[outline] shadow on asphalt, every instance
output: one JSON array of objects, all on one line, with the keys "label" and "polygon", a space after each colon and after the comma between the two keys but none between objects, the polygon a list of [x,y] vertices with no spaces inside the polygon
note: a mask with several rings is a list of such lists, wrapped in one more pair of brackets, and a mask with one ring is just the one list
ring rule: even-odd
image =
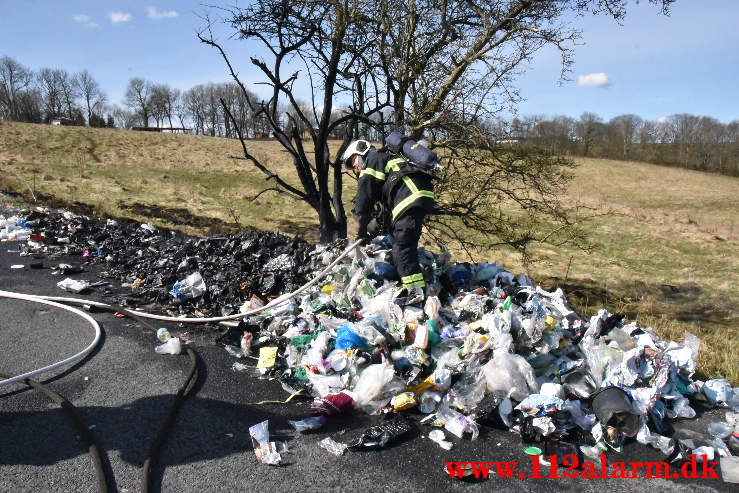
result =
[{"label": "shadow on asphalt", "polygon": [[[271,417],[264,409],[196,397],[187,398],[181,415],[218,415],[219,419],[209,420],[207,426],[192,426],[186,416],[176,424],[169,441],[172,442],[175,434],[180,435],[173,446],[166,446],[160,462],[166,464],[181,464],[239,454],[252,448],[248,436],[248,427]],[[81,455],[83,446],[76,438],[74,430],[68,423],[61,409],[56,408],[35,412],[0,412],[0,435],[5,445],[0,448],[0,465],[49,465]],[[172,395],[163,395],[136,400],[125,407],[77,407],[84,421],[89,425],[105,452],[118,451],[122,460],[138,467],[142,467],[145,453],[160,427],[172,403]],[[228,434],[234,434],[234,430],[247,430],[231,438]],[[248,416],[247,428],[243,427],[244,416]]]}]

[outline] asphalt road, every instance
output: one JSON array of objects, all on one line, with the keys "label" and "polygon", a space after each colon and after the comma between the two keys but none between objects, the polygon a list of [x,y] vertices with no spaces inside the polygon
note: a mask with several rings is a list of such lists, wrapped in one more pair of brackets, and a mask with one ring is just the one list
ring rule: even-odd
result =
[{"label": "asphalt road", "polygon": [[[154,472],[156,488],[165,491],[369,491],[604,491],[736,491],[736,486],[713,479],[504,479],[494,476],[489,479],[469,482],[449,479],[442,469],[445,461],[520,461],[517,471],[528,475],[532,469],[523,452],[524,445],[516,433],[484,428],[478,441],[460,440],[447,434],[455,447],[446,452],[426,437],[430,429],[419,425],[417,431],[404,441],[380,451],[349,452],[337,458],[319,447],[317,442],[328,436],[345,443],[380,419],[359,414],[331,419],[324,428],[307,434],[293,433],[286,420],[310,416],[308,401],[299,401],[284,405],[255,405],[250,403],[267,399],[285,399],[287,394],[276,381],[261,380],[252,372],[237,373],[230,369],[234,359],[214,343],[215,329],[192,326],[181,329],[169,324],[172,332],[188,331],[200,359],[197,392],[185,401],[174,429],[161,452],[160,464]],[[166,415],[173,396],[186,374],[188,357],[156,355],[154,333],[129,319],[118,319],[107,313],[93,314],[105,331],[104,339],[92,355],[72,369],[46,378],[50,387],[74,403],[107,454],[119,492],[139,491],[143,457]],[[41,394],[20,386],[0,390],[0,491],[94,491],[96,483],[88,453],[58,407]],[[84,320],[64,310],[0,297],[0,371],[15,374],[49,364],[79,351],[92,339],[92,329]],[[55,284],[64,277],[51,275],[48,268],[11,270],[11,264],[27,264],[29,259],[7,251],[13,243],[0,243],[0,289],[32,294],[65,295]],[[286,439],[290,450],[280,467],[265,466],[255,458],[247,428],[268,418],[273,439]],[[609,461],[662,461],[659,451],[629,442],[622,454],[609,454]],[[694,420],[681,422],[676,428],[687,437],[705,431],[707,423],[721,418],[723,411],[713,410]],[[93,271],[70,276],[76,279],[98,279]],[[45,268],[65,259],[44,260]],[[93,291],[88,297],[100,299]]]}]

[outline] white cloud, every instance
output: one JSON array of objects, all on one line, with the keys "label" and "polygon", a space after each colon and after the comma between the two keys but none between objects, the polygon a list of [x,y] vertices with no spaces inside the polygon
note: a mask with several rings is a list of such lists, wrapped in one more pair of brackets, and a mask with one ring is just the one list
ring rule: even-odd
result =
[{"label": "white cloud", "polygon": [[602,73],[593,73],[586,75],[582,75],[578,76],[578,85],[583,87],[590,86],[602,88],[608,87],[612,85],[607,74],[600,72]]},{"label": "white cloud", "polygon": [[109,16],[112,23],[119,23],[131,21],[133,19],[133,15],[131,13],[117,12],[110,12]]},{"label": "white cloud", "polygon": [[165,11],[160,11],[154,7],[147,7],[147,13],[149,18],[157,20],[168,18],[173,18],[178,16],[177,12],[173,10]]},{"label": "white cloud", "polygon": [[73,20],[77,22],[86,27],[93,28],[99,27],[99,25],[93,21],[92,20],[88,15],[83,14],[79,14],[72,17]]},{"label": "white cloud", "polygon": [[663,116],[657,119],[658,123],[659,123],[663,124],[668,122],[669,120],[669,118],[665,116]]}]

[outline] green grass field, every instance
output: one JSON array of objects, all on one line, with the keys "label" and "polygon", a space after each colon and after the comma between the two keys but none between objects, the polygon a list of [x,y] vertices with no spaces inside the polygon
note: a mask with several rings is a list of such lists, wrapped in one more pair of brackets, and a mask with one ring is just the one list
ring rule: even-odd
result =
[{"label": "green grass field", "polygon": [[[684,329],[693,332],[704,341],[699,361],[700,377],[724,376],[739,385],[739,242],[739,179],[647,164],[593,159],[579,159],[574,179],[562,199],[585,204],[602,214],[587,224],[595,248],[592,253],[544,244],[533,249],[540,261],[528,266],[527,273],[546,288],[562,287],[579,313],[591,315],[599,307],[623,312],[645,326],[652,326],[663,336],[681,341]],[[266,186],[265,177],[245,161],[230,158],[241,154],[238,141],[206,137],[0,122],[0,189],[57,204],[71,206],[82,212],[139,220],[192,233],[204,234],[212,229],[232,231],[248,227],[300,234],[314,241],[317,237],[317,215],[306,205],[269,192],[255,201],[250,199]],[[251,151],[294,184],[291,162],[274,141],[253,142]],[[497,260],[516,273],[524,268],[513,250],[486,249],[483,244],[479,258],[469,259],[457,251],[460,260]],[[355,190],[350,180],[344,193],[347,206]]]}]

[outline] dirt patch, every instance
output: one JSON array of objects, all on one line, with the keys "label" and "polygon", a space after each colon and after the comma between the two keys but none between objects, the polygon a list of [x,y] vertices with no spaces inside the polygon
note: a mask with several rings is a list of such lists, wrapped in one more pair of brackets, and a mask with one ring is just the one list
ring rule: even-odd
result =
[{"label": "dirt patch", "polygon": [[191,226],[211,233],[222,232],[233,233],[244,229],[242,226],[234,222],[227,222],[217,218],[196,215],[184,208],[169,208],[152,205],[148,205],[135,202],[131,204],[119,203],[120,208],[144,217],[161,219],[175,225]]}]

